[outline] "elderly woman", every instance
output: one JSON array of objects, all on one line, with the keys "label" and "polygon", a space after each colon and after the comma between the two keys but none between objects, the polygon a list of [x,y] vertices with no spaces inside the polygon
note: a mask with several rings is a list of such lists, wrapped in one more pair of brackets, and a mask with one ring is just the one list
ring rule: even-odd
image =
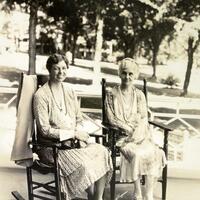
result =
[{"label": "elderly woman", "polygon": [[[69,67],[68,62],[65,56],[58,54],[54,54],[49,57],[47,61],[46,66],[50,74],[50,78],[48,82],[38,89],[34,96],[34,113],[39,131],[39,139],[56,139],[61,141],[69,138],[73,138],[81,141],[85,143],[85,146],[81,148],[76,148],[68,150],[59,150],[58,159],[60,168],[61,184],[61,190],[64,195],[64,199],[69,200],[76,197],[78,195],[82,194],[83,191],[87,191],[88,195],[88,199],[95,200],[102,200],[105,184],[109,181],[112,170],[112,162],[108,150],[100,144],[88,144],[89,135],[81,130],[82,128],[82,117],[75,93],[69,86],[63,83],[63,82],[67,76],[67,71]],[[39,150],[38,154],[43,163],[50,164],[52,163],[53,159],[51,150],[47,148],[43,148]]]},{"label": "elderly woman", "polygon": [[143,199],[141,189],[140,183],[140,179],[141,175],[146,175],[146,189],[145,196],[146,200],[153,200],[153,187],[154,179],[160,175],[161,171],[165,164],[165,158],[164,153],[152,140],[151,134],[148,128],[147,109],[146,101],[143,92],[138,89],[134,86],[134,80],[138,78],[139,74],[139,70],[138,65],[133,59],[129,58],[124,58],[119,66],[119,76],[121,80],[121,84],[115,87],[107,94],[106,99],[106,104],[107,116],[110,123],[115,126],[121,129],[124,135],[119,136],[120,139],[118,140],[116,145],[120,148],[121,161],[120,168],[120,182],[134,182],[135,190],[134,189],[135,195],[134,199]]}]

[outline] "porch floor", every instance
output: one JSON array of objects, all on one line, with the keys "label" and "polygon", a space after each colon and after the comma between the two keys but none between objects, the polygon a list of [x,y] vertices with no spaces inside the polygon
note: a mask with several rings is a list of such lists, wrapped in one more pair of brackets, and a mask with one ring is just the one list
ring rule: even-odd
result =
[{"label": "porch floor", "polygon": [[[17,191],[22,195],[24,199],[28,199],[27,194],[26,174],[25,169],[24,169],[20,167],[0,167],[0,199],[3,200],[14,200],[14,198],[11,194],[12,191]],[[200,180],[196,179],[182,179],[168,178],[167,199],[168,200],[179,200],[177,199],[186,200],[199,200],[200,191],[199,188],[200,184]],[[122,185],[117,185],[116,192],[116,199],[126,200],[130,200],[133,199],[133,186],[130,184],[124,184]],[[160,183],[157,183],[154,194],[154,200],[160,200],[161,191],[161,187]],[[110,191],[108,186],[105,191],[105,200],[109,200],[110,198]],[[43,175],[36,173],[38,172],[34,173],[37,178],[41,179],[45,179],[51,175]]]}]

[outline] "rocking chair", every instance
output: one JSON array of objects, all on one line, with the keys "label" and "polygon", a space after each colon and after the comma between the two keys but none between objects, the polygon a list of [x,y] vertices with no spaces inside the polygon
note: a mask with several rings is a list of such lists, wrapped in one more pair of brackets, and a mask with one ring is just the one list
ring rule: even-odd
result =
[{"label": "rocking chair", "polygon": [[[102,113],[103,119],[102,119],[104,127],[107,127],[104,129],[104,133],[108,138],[108,145],[111,150],[111,155],[113,163],[113,173],[110,185],[111,191],[111,200],[115,200],[115,196],[116,184],[125,184],[117,180],[116,175],[117,171],[120,171],[119,166],[117,166],[116,158],[120,156],[119,152],[119,148],[116,145],[117,136],[121,130],[115,127],[114,127],[110,124],[109,123],[107,119],[105,107],[105,99],[108,86],[105,79],[102,79]],[[163,131],[164,137],[163,145],[163,149],[167,159],[168,151],[168,137],[169,131],[172,131],[172,128],[168,126],[158,122],[149,120],[149,124],[159,128]],[[162,186],[162,200],[166,200],[167,180],[167,165],[163,168],[162,177],[157,181],[161,182]],[[147,101],[147,93],[146,80],[144,80],[143,91]],[[141,182],[143,184],[145,184],[144,176],[143,175]]]}]

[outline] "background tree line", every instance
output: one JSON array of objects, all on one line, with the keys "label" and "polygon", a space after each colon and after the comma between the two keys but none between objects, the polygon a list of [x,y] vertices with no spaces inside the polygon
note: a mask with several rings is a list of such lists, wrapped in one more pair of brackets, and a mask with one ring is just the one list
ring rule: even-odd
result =
[{"label": "background tree line", "polygon": [[[29,74],[35,74],[36,46],[36,27],[40,26],[48,32],[58,30],[62,30],[62,49],[54,49],[54,51],[61,51],[65,52],[69,49],[72,53],[72,63],[76,56],[77,40],[79,36],[84,37],[87,42],[88,47],[95,50],[94,60],[98,62],[101,60],[101,51],[104,41],[116,40],[115,52],[122,52],[124,57],[136,57],[139,55],[148,58],[153,68],[153,72],[152,77],[156,79],[156,67],[161,46],[164,40],[172,41],[180,37],[186,45],[185,50],[187,54],[187,67],[182,96],[187,94],[194,59],[194,55],[198,47],[200,39],[200,1],[196,0],[185,1],[185,0],[126,0],[86,0],[88,1],[80,0],[6,0],[4,9],[15,9],[16,4],[21,6],[21,10],[30,14],[29,23]],[[38,16],[39,11],[46,15]],[[179,52],[173,52],[174,55]],[[100,71],[100,69],[95,70]],[[99,68],[100,66],[95,67]]]}]

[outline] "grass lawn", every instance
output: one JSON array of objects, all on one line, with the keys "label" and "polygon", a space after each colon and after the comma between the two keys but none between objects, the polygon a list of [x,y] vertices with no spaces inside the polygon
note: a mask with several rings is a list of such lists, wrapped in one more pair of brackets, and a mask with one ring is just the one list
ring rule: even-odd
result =
[{"label": "grass lawn", "polygon": [[[156,88],[150,85],[149,83],[156,83],[156,80],[153,80],[149,75],[142,73],[141,72],[139,79],[142,80],[145,78],[147,81],[147,86],[148,92],[149,92],[156,95],[162,95],[174,97],[180,96],[182,89],[176,88],[169,88],[166,84],[166,87],[161,89]],[[18,82],[20,77],[20,73],[25,72],[23,73],[28,73],[25,71],[21,70],[17,68],[12,67],[0,66],[0,86],[2,86],[1,79],[3,80],[7,80],[10,82],[11,86],[16,88],[17,86],[16,82]],[[84,78],[84,77],[80,75],[75,77],[68,77],[66,81],[67,82],[75,84],[92,85],[92,77],[88,79]],[[102,65],[101,72],[105,74],[117,75],[117,69]],[[13,94],[0,94],[1,100],[0,104],[1,103],[6,102],[8,98],[9,100]],[[200,98],[200,94],[188,93],[189,94],[185,97],[196,98]],[[95,101],[94,105],[91,106],[93,107],[99,107],[99,101]],[[113,82],[109,82],[108,84],[109,86],[113,86],[117,83]],[[89,99],[85,99],[85,104],[91,103]],[[138,88],[142,89],[142,87],[143,86],[135,84]]]}]

